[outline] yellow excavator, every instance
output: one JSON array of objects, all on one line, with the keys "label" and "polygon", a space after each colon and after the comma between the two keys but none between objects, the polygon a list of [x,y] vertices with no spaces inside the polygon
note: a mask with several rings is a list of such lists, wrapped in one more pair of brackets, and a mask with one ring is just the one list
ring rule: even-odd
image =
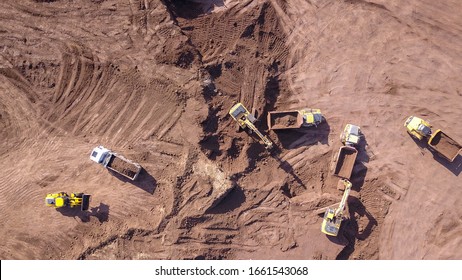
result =
[{"label": "yellow excavator", "polygon": [[271,149],[273,147],[273,143],[256,128],[254,124],[256,120],[255,116],[248,111],[242,103],[237,103],[230,109],[229,113],[234,120],[236,120],[240,127],[243,129],[249,128],[250,132],[255,133],[258,137],[267,150]]},{"label": "yellow excavator", "polygon": [[324,215],[323,220],[321,227],[321,231],[325,234],[332,236],[337,236],[342,222],[344,217],[343,213],[346,205],[347,201],[352,185],[350,181],[344,179],[339,181],[343,184],[345,188],[344,193],[338,208],[330,207],[327,209]]},{"label": "yellow excavator", "polygon": [[88,210],[91,196],[87,194],[81,193],[72,193],[69,195],[64,192],[48,194],[45,199],[46,206],[57,208],[68,207],[72,208],[80,206],[81,210],[84,211]]}]

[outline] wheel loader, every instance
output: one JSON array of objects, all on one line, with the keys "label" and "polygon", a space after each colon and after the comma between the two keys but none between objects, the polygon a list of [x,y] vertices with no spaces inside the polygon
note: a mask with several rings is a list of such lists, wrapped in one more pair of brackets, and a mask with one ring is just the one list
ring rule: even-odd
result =
[{"label": "wheel loader", "polygon": [[340,229],[341,224],[344,218],[344,211],[347,201],[352,185],[350,181],[344,179],[339,181],[339,184],[343,184],[345,189],[343,196],[339,205],[337,208],[329,207],[326,211],[324,215],[321,227],[321,231],[325,234],[332,236],[337,236]]},{"label": "wheel loader", "polygon": [[91,196],[87,194],[81,193],[72,193],[69,195],[64,192],[55,193],[47,194],[45,200],[46,206],[57,208],[68,207],[72,208],[81,206],[80,207],[81,210],[84,211],[88,210]]},{"label": "wheel loader", "polygon": [[248,111],[242,103],[237,103],[230,109],[229,113],[233,119],[237,122],[240,128],[244,129],[248,129],[248,133],[255,133],[258,137],[260,141],[265,147],[268,151],[273,147],[273,143],[256,128],[254,124],[256,120],[255,116]]},{"label": "wheel loader", "polygon": [[410,135],[420,141],[424,139],[428,139],[427,142],[431,149],[435,151],[450,162],[454,161],[454,160],[462,149],[462,145],[461,145],[445,133],[440,129],[439,129],[432,133],[432,127],[430,123],[420,118],[414,116],[410,116],[410,117],[406,119],[404,125]]}]

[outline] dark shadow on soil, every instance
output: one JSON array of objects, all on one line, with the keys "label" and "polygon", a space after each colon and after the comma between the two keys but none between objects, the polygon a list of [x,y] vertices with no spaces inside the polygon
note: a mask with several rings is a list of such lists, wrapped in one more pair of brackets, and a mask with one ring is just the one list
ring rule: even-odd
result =
[{"label": "dark shadow on soil", "polygon": [[331,236],[326,234],[325,236],[329,241],[339,245],[346,246],[350,245],[348,240],[343,234],[343,228],[345,224],[348,221],[343,221],[339,232],[338,236]]},{"label": "dark shadow on soil", "polygon": [[70,208],[57,208],[56,210],[64,216],[76,218],[79,218],[81,222],[85,222],[83,223],[89,222],[91,217],[96,217],[99,221],[100,223],[107,222],[109,218],[109,206],[105,204],[101,203],[98,207],[91,207],[90,211],[81,211],[80,207]]},{"label": "dark shadow on soil", "polygon": [[56,210],[64,216],[76,218],[79,218],[81,222],[89,222],[90,220],[90,213],[87,211],[83,211],[78,207],[70,208],[65,207],[61,208],[57,208]]},{"label": "dark shadow on soil", "polygon": [[456,176],[459,176],[462,171],[462,157],[460,154],[455,158],[453,162],[450,162],[439,154],[439,153],[429,147],[425,139],[421,140],[416,139],[416,138],[409,135],[409,136],[416,144],[420,149],[421,150],[421,154],[424,155],[426,151],[430,151],[432,154],[435,161],[436,161],[447,169],[451,172]]},{"label": "dark shadow on soil", "polygon": [[350,180],[352,184],[352,189],[359,192],[362,187],[364,183],[367,172],[367,166],[364,164],[369,162],[370,158],[366,150],[367,146],[367,140],[363,134],[356,148],[358,151],[357,157],[355,163]]},{"label": "dark shadow on soil", "polygon": [[264,158],[267,154],[263,144],[262,144],[258,142],[251,142],[246,152],[248,160],[248,165],[244,171],[245,174],[252,172],[256,167],[258,161],[259,161]]},{"label": "dark shadow on soil", "polygon": [[166,6],[168,10],[169,10],[173,17],[177,17],[187,19],[193,19],[203,14],[207,14],[213,6],[220,7],[224,6],[224,0],[211,0],[206,4],[197,3],[194,1],[188,0],[190,1],[184,0],[164,0],[162,1]]},{"label": "dark shadow on soil", "polygon": [[[304,182],[298,176],[295,172],[291,164],[285,160],[284,160],[280,157],[281,151],[277,146],[274,146],[273,150],[271,152],[271,156],[279,163],[279,167],[291,176],[294,180],[296,182],[301,186],[306,189],[306,186]],[[281,190],[285,195],[289,194],[288,197],[291,198],[292,196],[289,185],[286,190],[283,185]]]},{"label": "dark shadow on soil", "polygon": [[462,157],[460,154],[456,156],[456,157],[453,162],[450,162],[444,158],[443,158],[435,153],[433,153],[434,159],[450,171],[456,176],[459,176],[462,171]]},{"label": "dark shadow on soil", "polygon": [[304,146],[312,145],[318,143],[327,145],[330,131],[330,127],[327,121],[324,121],[316,127],[311,127],[295,129],[282,130],[278,130],[274,131],[279,141],[284,149],[295,149]]},{"label": "dark shadow on soil", "polygon": [[111,170],[108,171],[115,177],[124,182],[126,182],[136,186],[141,189],[151,194],[153,194],[157,186],[157,182],[155,178],[151,175],[143,168],[135,181],[133,181]]},{"label": "dark shadow on soil", "polygon": [[[343,228],[343,234],[348,241],[348,245],[340,252],[336,259],[343,260],[349,259],[350,255],[354,252],[356,239],[360,240],[364,240],[369,237],[372,232],[373,228],[378,225],[377,220],[367,210],[363,204],[358,198],[350,196],[348,199],[349,211],[350,219],[343,222],[342,226]],[[356,216],[362,217],[366,216],[368,220],[368,223],[360,233],[359,231],[359,226],[357,221],[354,217]]]},{"label": "dark shadow on soil", "polygon": [[233,211],[234,210],[241,206],[246,200],[245,194],[241,187],[237,185],[229,192],[227,196],[222,199],[220,203],[219,203],[214,207],[206,211],[206,214],[221,214]]},{"label": "dark shadow on soil", "polygon": [[90,216],[96,217],[99,221],[101,223],[107,222],[109,219],[109,206],[103,203],[99,203],[101,204],[97,207],[92,207],[90,210]]},{"label": "dark shadow on soil", "polygon": [[199,143],[203,152],[209,159],[214,160],[223,153],[220,149],[220,142],[222,137],[221,134],[217,133],[219,119],[218,114],[223,107],[219,106],[215,108],[209,107],[208,111],[208,115],[206,119],[201,123],[202,128],[205,135],[200,141]]}]

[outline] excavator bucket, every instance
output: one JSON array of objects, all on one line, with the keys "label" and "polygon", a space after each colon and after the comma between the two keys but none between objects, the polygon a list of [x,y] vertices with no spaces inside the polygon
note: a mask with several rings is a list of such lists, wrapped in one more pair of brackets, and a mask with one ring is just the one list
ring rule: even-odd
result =
[{"label": "excavator bucket", "polygon": [[88,210],[89,208],[90,199],[91,195],[84,194],[82,197],[82,199],[81,210],[84,211]]}]

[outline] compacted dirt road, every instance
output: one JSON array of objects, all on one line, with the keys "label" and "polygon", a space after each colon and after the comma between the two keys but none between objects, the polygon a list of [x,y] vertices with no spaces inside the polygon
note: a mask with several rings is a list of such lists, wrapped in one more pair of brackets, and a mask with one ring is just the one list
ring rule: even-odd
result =
[{"label": "compacted dirt road", "polygon": [[[461,143],[462,139],[462,22],[460,1],[365,1],[235,0],[219,1],[131,0],[6,0],[0,2],[0,225],[0,259],[447,259],[462,259],[462,155],[451,164],[408,136],[402,124],[409,115],[421,116]],[[340,145],[339,136],[346,123],[358,124],[364,133],[351,179],[353,187],[348,203],[347,217],[337,238],[329,238],[320,232],[323,208],[340,201],[342,193],[336,188],[338,179],[332,175],[332,160]],[[319,127],[275,132],[267,130],[267,111],[320,108],[326,120]],[[101,144],[141,164],[144,169],[135,183],[107,171],[88,159],[92,148]],[[246,132],[239,132],[227,112],[236,101],[257,112],[257,125],[277,146],[271,153]],[[43,200],[48,192],[86,192],[93,195],[89,211],[47,208]]]}]

